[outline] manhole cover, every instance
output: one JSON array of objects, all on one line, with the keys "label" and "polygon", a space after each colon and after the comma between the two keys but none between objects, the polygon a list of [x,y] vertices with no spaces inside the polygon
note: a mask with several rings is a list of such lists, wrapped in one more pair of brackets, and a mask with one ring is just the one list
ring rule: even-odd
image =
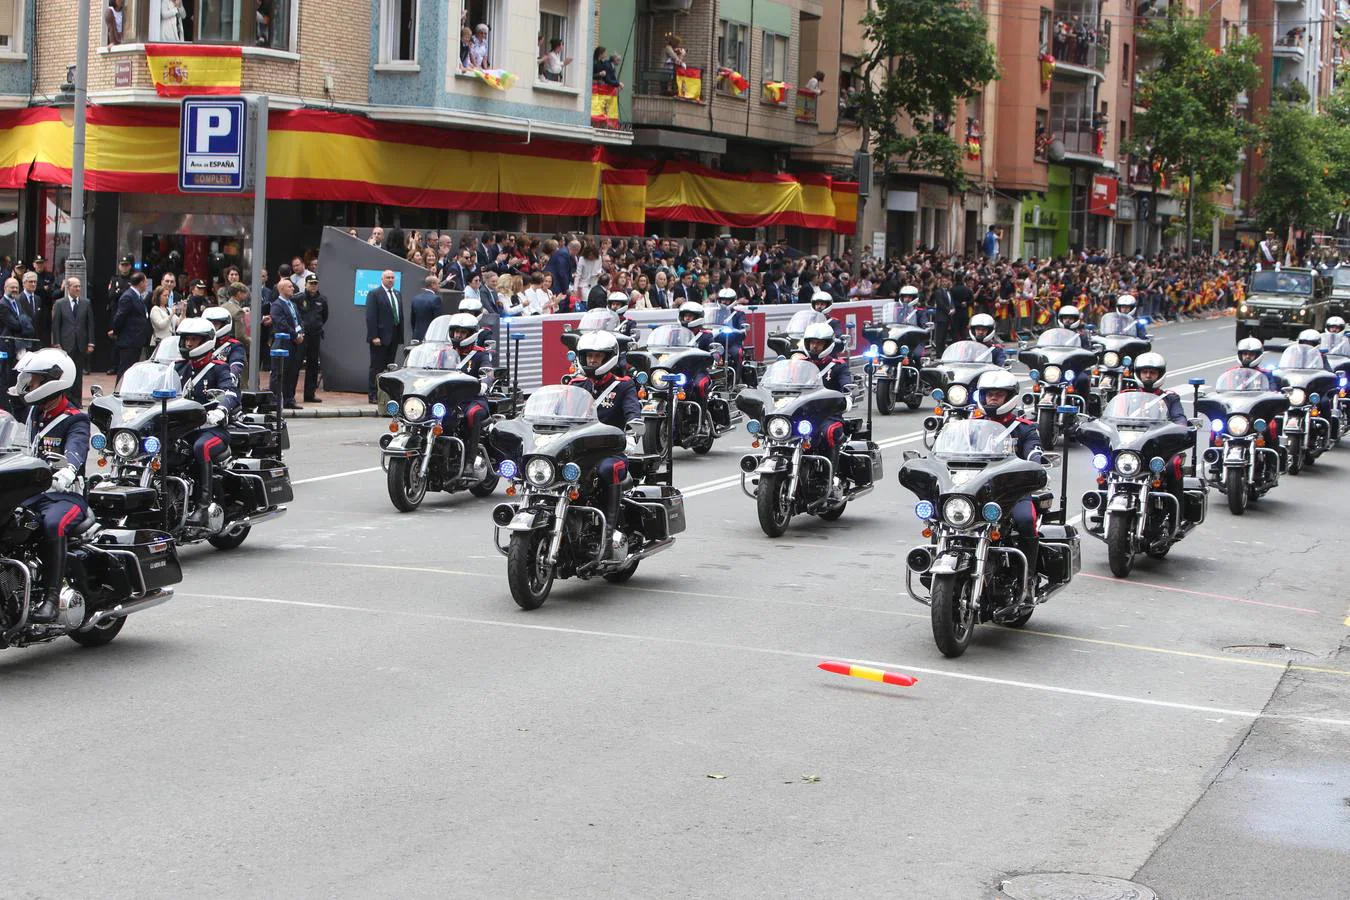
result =
[{"label": "manhole cover", "polygon": [[1000,885],[1000,891],[1014,900],[1157,900],[1157,894],[1147,887],[1133,882],[1106,876],[1065,873],[1033,873],[1004,880]]},{"label": "manhole cover", "polygon": [[1310,651],[1294,648],[1284,644],[1275,643],[1265,644],[1234,645],[1223,647],[1224,652],[1244,656],[1264,659],[1297,660],[1312,659],[1317,658],[1317,654]]}]

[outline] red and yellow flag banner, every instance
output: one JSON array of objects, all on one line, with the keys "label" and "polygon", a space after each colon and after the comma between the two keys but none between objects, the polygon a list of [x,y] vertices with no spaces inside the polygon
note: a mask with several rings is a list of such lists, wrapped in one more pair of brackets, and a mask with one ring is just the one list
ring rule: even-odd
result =
[{"label": "red and yellow flag banner", "polygon": [[702,70],[699,68],[686,66],[675,68],[675,91],[677,99],[695,102],[701,102],[702,86]]},{"label": "red and yellow flag banner", "polygon": [[618,128],[619,121],[618,86],[599,83],[593,83],[592,89],[591,112],[591,123],[594,128]]},{"label": "red and yellow flag banner", "polygon": [[834,227],[836,233],[846,235],[852,235],[856,233],[858,201],[858,186],[856,182],[848,182],[832,181],[831,186],[832,198],[835,210],[836,221]]},{"label": "red and yellow flag banner", "polygon": [[723,67],[718,70],[718,78],[733,95],[739,96],[745,92],[749,85],[747,79],[740,73],[727,67]]},{"label": "red and yellow flag banner", "polygon": [[150,74],[158,95],[168,97],[199,95],[235,95],[240,93],[242,78],[242,47],[234,46],[174,43],[170,44],[145,44],[145,55]]},{"label": "red and yellow flag banner", "polygon": [[599,234],[607,236],[622,237],[638,237],[643,236],[647,210],[647,172],[642,169],[608,169],[601,175],[600,226]]},{"label": "red and yellow flag banner", "polygon": [[789,86],[784,82],[766,82],[763,86],[763,100],[770,103],[781,105],[785,102]]}]

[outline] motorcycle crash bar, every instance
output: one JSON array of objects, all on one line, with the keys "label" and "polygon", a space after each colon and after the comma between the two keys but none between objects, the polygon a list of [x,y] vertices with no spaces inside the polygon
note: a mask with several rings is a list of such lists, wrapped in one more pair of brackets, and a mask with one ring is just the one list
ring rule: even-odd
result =
[{"label": "motorcycle crash bar", "polygon": [[883,670],[827,660],[818,664],[819,669],[836,674],[889,684],[907,687],[912,686],[917,683],[918,679],[912,676]]}]

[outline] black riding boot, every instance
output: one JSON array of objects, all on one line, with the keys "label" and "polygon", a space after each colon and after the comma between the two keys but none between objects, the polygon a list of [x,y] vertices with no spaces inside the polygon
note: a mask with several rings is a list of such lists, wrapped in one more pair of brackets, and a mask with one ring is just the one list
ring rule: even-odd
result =
[{"label": "black riding boot", "polygon": [[67,549],[67,539],[63,537],[45,538],[39,546],[38,556],[42,566],[43,577],[40,598],[30,611],[29,621],[35,623],[49,623],[55,620],[58,612],[61,588],[64,577]]},{"label": "black riding boot", "polygon": [[1027,570],[1029,574],[1029,583],[1034,594],[1039,581],[1038,565],[1039,547],[1040,540],[1037,534],[1018,535],[1016,543],[1018,548],[1025,555],[1027,562]]},{"label": "black riding boot", "polygon": [[605,486],[604,506],[602,510],[606,519],[606,526],[603,533],[600,546],[601,559],[612,558],[619,558],[626,553],[626,541],[621,548],[615,546],[615,536],[619,529],[621,504],[621,490],[617,485]]}]

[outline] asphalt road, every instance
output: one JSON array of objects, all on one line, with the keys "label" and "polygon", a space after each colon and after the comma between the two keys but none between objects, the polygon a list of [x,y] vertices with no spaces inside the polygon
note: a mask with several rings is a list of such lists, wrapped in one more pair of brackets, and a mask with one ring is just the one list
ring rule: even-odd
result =
[{"label": "asphalt road", "polygon": [[[903,594],[904,550],[920,540],[911,496],[894,481],[902,450],[919,444],[919,412],[876,419],[887,448],[885,482],[833,524],[803,516],[776,542],[760,533],[752,504],[731,479],[748,436],[729,435],[708,458],[678,457],[690,528],[670,551],[644,562],[629,585],[563,581],[542,609],[526,614],[512,603],[484,501],[440,495],[406,516],[392,510],[378,465],[379,420],[293,421],[295,501],[285,519],[258,528],[239,551],[184,550],[186,576],[175,602],[132,619],[112,646],[86,651],[69,642],[0,654],[0,744],[8,760],[0,829],[0,895],[26,897],[810,897],[989,898],[1008,874],[1063,871],[1137,878],[1165,898],[1343,898],[1350,857],[1350,624],[1344,569],[1350,449],[1339,449],[1235,519],[1212,492],[1209,520],[1162,561],[1143,560],[1127,582],[1110,577],[1103,544],[1085,537],[1083,573],[1019,631],[983,626],[964,658],[945,661],[933,646],[927,611]],[[1174,368],[1212,379],[1231,359],[1231,320],[1162,327],[1155,342]],[[824,658],[879,664],[920,678],[911,689],[841,678],[814,668]],[[1308,651],[1296,660],[1226,652],[1225,647],[1273,642]],[[1081,448],[1070,456],[1072,513],[1091,472]]]}]

